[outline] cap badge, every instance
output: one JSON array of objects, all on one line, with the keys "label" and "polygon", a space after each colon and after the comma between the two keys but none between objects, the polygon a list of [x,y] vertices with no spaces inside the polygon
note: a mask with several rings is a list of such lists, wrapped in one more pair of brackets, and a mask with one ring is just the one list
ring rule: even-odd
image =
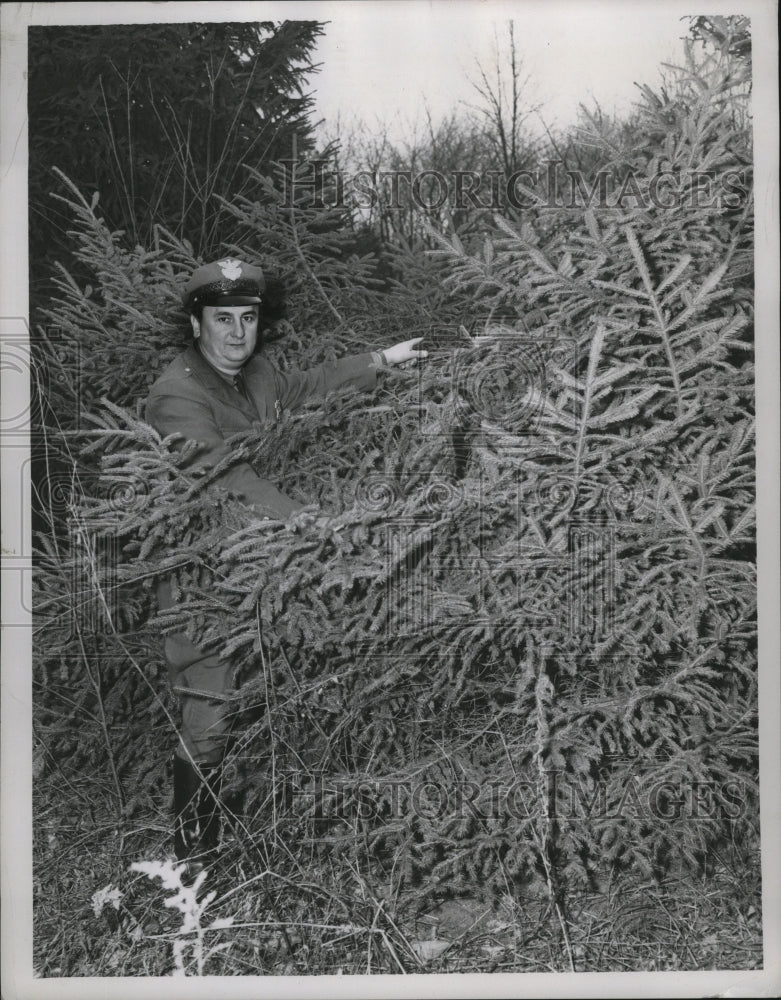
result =
[{"label": "cap badge", "polygon": [[234,281],[240,278],[242,273],[242,262],[238,260],[229,258],[217,262],[218,265],[224,277],[228,280]]}]

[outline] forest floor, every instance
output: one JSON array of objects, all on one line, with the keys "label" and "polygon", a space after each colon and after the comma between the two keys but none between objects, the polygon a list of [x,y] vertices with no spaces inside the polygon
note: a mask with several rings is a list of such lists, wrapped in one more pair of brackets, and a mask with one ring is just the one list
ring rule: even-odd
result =
[{"label": "forest floor", "polygon": [[755,969],[762,967],[761,901],[758,845],[731,845],[710,859],[706,872],[670,874],[661,881],[626,874],[592,892],[570,896],[559,906],[552,905],[544,882],[497,898],[439,892],[425,896],[381,871],[358,871],[346,853],[339,867],[305,843],[268,844],[253,850],[226,839],[197,896],[208,903],[196,922],[207,928],[215,919],[230,923],[203,933],[182,933],[183,913],[169,902],[176,891],[130,867],[137,861],[171,862],[167,791],[160,787],[158,811],[119,821],[102,808],[100,797],[87,803],[83,789],[53,770],[36,783],[36,817],[34,843],[34,968],[40,977],[169,975],[176,970],[174,945],[185,941],[182,964],[188,975],[200,970],[211,975],[318,975],[384,973],[426,973]]}]

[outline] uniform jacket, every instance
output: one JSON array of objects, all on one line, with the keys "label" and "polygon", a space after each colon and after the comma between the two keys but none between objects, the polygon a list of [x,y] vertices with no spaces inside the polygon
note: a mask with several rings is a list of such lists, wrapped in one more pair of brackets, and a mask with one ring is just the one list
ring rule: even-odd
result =
[{"label": "uniform jacket", "polygon": [[[321,397],[337,387],[351,384],[367,390],[375,385],[376,371],[369,353],[324,363],[306,371],[281,372],[261,355],[253,355],[241,370],[251,404],[212,368],[195,347],[191,346],[171,363],[152,386],[147,400],[146,419],[163,436],[178,432],[187,440],[196,440],[202,447],[197,456],[197,464],[213,466],[230,452],[225,438],[252,427],[253,423],[272,423],[278,420],[283,411],[295,409],[308,399]],[[272,517],[286,518],[301,505],[284,495],[276,486],[256,472],[247,462],[233,465],[218,481],[247,504]]]},{"label": "uniform jacket", "polygon": [[[351,385],[364,389],[373,388],[377,376],[371,352],[321,364],[306,371],[282,372],[261,355],[253,355],[242,368],[242,375],[250,402],[215,371],[192,345],[171,363],[152,386],[147,400],[146,420],[163,436],[178,432],[187,440],[194,440],[202,444],[194,463],[213,466],[230,452],[225,439],[258,423],[273,423],[287,410],[293,410],[309,399],[321,397],[337,387]],[[284,519],[302,506],[260,475],[248,462],[235,464],[219,478],[218,482],[262,514]],[[184,636],[168,636],[165,645],[169,666],[176,672],[207,655]],[[157,593],[161,607],[171,607],[170,585],[163,581]]]}]

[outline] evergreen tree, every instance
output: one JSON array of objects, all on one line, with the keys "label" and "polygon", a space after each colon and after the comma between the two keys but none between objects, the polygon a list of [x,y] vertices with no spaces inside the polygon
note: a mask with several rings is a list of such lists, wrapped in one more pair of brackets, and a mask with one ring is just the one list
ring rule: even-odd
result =
[{"label": "evergreen tree", "polygon": [[311,98],[305,91],[313,50],[323,26],[311,21],[30,27],[29,31],[30,255],[33,290],[44,291],[55,260],[72,265],[67,216],[50,197],[52,189],[61,189],[51,171],[56,167],[85,192],[100,198],[100,212],[112,230],[124,230],[128,245],[148,245],[158,225],[191,244],[196,257],[229,240],[233,230],[219,199],[250,189],[246,166],[263,170],[272,161],[290,155],[295,144],[302,155],[311,150]]}]

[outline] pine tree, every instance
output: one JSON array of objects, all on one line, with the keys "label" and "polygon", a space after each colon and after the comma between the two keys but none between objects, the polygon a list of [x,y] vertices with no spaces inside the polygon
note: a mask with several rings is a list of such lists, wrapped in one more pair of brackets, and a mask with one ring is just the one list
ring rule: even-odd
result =
[{"label": "pine tree", "polygon": [[57,259],[72,269],[67,212],[51,198],[51,190],[61,191],[51,171],[56,167],[90,196],[99,193],[101,213],[111,230],[124,230],[130,245],[150,246],[160,225],[202,254],[232,238],[231,216],[223,212],[219,199],[252,189],[246,167],[264,168],[297,148],[302,156],[313,149],[310,118],[313,102],[304,89],[312,69],[311,56],[323,26],[313,21],[280,22],[257,22],[31,27],[29,32],[30,200],[30,252],[32,287],[36,294],[46,295],[52,266]]}]

